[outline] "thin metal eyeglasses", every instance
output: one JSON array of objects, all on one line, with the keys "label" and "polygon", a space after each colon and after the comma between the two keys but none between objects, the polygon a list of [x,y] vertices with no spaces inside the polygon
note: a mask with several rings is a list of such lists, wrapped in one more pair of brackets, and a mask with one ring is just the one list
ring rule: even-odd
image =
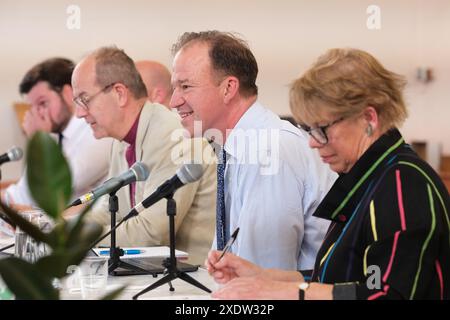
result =
[{"label": "thin metal eyeglasses", "polygon": [[115,82],[106,86],[102,89],[100,90],[96,93],[91,96],[90,97],[82,94],[74,98],[73,99],[74,103],[83,108],[87,111],[89,110],[89,106],[88,105],[95,97],[109,89],[116,84]]},{"label": "thin metal eyeglasses", "polygon": [[346,118],[342,117],[330,123],[323,126],[319,126],[315,127],[312,128],[303,124],[299,124],[297,125],[298,127],[306,132],[312,137],[319,143],[323,145],[327,144],[328,142],[328,137],[326,133],[326,130],[333,125],[345,119]]}]

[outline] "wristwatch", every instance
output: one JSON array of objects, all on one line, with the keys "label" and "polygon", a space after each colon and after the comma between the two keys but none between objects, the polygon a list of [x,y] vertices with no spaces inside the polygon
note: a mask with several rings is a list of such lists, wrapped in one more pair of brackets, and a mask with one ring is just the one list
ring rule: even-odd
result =
[{"label": "wristwatch", "polygon": [[299,300],[305,300],[305,294],[307,289],[309,288],[310,284],[307,282],[303,282],[298,285],[299,290]]}]

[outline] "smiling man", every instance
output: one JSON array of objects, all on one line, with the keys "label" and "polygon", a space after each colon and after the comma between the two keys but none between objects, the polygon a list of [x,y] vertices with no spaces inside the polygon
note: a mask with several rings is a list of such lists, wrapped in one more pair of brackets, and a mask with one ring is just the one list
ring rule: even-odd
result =
[{"label": "smiling man", "polygon": [[170,107],[177,109],[182,119],[181,124],[192,134],[204,134],[219,145],[218,186],[217,200],[216,241],[217,248],[222,250],[231,233],[239,226],[240,231],[232,250],[236,254],[267,268],[298,269],[312,269],[316,255],[328,226],[328,222],[311,216],[315,209],[332,184],[336,176],[320,162],[317,154],[309,149],[307,137],[291,124],[282,120],[258,101],[256,81],[258,67],[255,58],[245,42],[232,34],[215,31],[184,33],[173,47],[174,58],[172,78],[173,92]]},{"label": "smiling man", "polygon": [[[183,160],[190,161],[191,139],[173,139],[174,132],[182,130],[178,116],[160,104],[148,102],[146,88],[132,60],[120,49],[113,47],[103,47],[84,58],[76,67],[72,79],[75,101],[77,105],[76,114],[90,125],[96,138],[109,137],[114,138],[109,176],[113,177],[127,170],[137,161],[145,162],[151,175],[146,181],[137,182],[121,189],[117,193],[119,204],[118,220],[127,214],[134,206],[152,193],[167,179],[173,176]],[[215,164],[205,164],[202,178],[179,189],[173,196],[177,203],[176,230],[177,249],[189,252],[189,262],[198,264],[203,262],[212,243],[214,230],[215,186]],[[143,211],[137,216],[128,220],[119,227],[116,232],[117,244],[121,246],[157,246],[169,244],[169,220],[166,214],[166,201],[161,201]],[[104,196],[97,204],[88,217],[106,227],[110,225],[110,215],[108,209],[108,196]],[[206,148],[210,148],[205,140],[198,142]],[[109,237],[103,243],[109,243]]]},{"label": "smiling man", "polygon": [[[92,189],[104,180],[109,168],[109,156],[111,145],[111,139],[98,140],[94,138],[90,129],[84,122],[73,116],[74,110],[71,82],[71,78],[75,63],[65,58],[50,58],[36,65],[27,72],[20,83],[19,90],[21,94],[25,95],[25,99],[31,106],[29,110],[25,115],[22,126],[24,131],[29,138],[38,130],[54,134],[64,153],[72,171],[73,187],[73,197],[76,198]],[[35,205],[28,188],[25,173],[18,182],[8,187],[3,195],[3,199],[15,205],[28,206]]]}]

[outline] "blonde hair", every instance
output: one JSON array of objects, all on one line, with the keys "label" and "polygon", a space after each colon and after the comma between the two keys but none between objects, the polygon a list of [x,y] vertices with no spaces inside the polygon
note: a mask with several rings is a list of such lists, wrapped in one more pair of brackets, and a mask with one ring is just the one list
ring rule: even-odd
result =
[{"label": "blonde hair", "polygon": [[406,83],[403,77],[386,69],[369,53],[356,49],[329,49],[324,55],[320,56],[313,66],[291,84],[290,93],[290,107],[296,122],[312,124],[323,120],[322,116],[324,111],[338,117],[345,117],[358,114],[363,111],[366,107],[371,106],[377,111],[381,132],[385,132],[390,129],[401,125],[407,117],[407,112],[402,93]]}]

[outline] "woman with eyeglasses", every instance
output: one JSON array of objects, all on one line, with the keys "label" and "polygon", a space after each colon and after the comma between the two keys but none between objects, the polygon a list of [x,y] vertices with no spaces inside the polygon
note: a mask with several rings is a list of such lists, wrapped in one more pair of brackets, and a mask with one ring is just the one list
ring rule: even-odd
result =
[{"label": "woman with eyeglasses", "polygon": [[220,252],[211,251],[205,265],[216,281],[225,285],[212,295],[217,298],[232,299],[450,299],[450,206],[449,194],[438,175],[405,142],[397,128],[403,123],[407,115],[402,93],[405,83],[403,78],[387,70],[371,54],[355,49],[332,49],[326,53],[301,77],[292,84],[290,92],[291,109],[296,120],[310,136],[310,147],[317,149],[323,161],[340,176],[315,212],[315,216],[331,220],[331,225],[318,253],[311,278],[307,279],[301,272],[270,269],[263,269],[232,254],[226,254],[219,260]]}]

